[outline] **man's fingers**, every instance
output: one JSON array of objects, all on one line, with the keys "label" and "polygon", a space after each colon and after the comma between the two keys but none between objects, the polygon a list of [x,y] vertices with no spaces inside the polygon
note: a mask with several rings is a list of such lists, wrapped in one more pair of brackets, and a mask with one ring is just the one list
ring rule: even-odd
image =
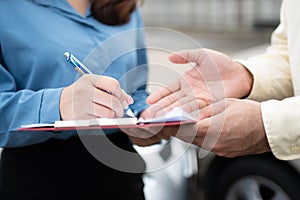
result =
[{"label": "man's fingers", "polygon": [[183,99],[185,95],[182,91],[178,91],[165,97],[156,102],[157,103],[153,105],[158,105],[161,109],[164,108],[164,110],[169,110],[167,111],[171,110],[167,108],[170,108],[168,107],[172,108],[172,105],[175,104],[180,104],[179,102],[182,97]]},{"label": "man's fingers", "polygon": [[189,62],[184,58],[181,56],[180,57],[180,52],[178,53],[176,53],[169,55],[169,59],[172,63],[179,64],[185,64]]},{"label": "man's fingers", "polygon": [[151,105],[151,104],[155,104],[156,102],[160,100],[166,96],[171,94],[172,92],[171,90],[165,87],[163,87],[161,88],[157,91],[149,95],[146,101],[147,103]]},{"label": "man's fingers", "polygon": [[162,129],[160,131],[157,135],[159,137],[163,139],[168,140],[171,138],[169,137],[175,136],[178,129],[178,126],[168,126],[170,127],[165,127]]},{"label": "man's fingers", "polygon": [[173,136],[188,143],[194,143],[197,137],[197,128],[198,128],[197,124],[185,124],[181,125],[168,127],[164,127],[159,133],[158,136],[164,139],[167,139]]},{"label": "man's fingers", "polygon": [[170,61],[176,64],[185,64],[191,62],[195,62],[199,65],[204,57],[207,56],[205,49],[198,49],[194,50],[186,50],[175,53],[170,55],[169,58]]},{"label": "man's fingers", "polygon": [[156,107],[157,108],[152,110],[154,111],[155,109],[155,114],[153,115],[152,113],[152,117],[159,116],[161,116],[166,113],[170,111],[176,107],[180,107],[185,111],[189,113],[195,112],[200,110],[206,106],[207,106],[207,102],[201,99],[197,99],[191,96],[186,96],[182,97],[177,101],[167,106],[159,104],[159,101],[158,104],[154,104]]},{"label": "man's fingers", "polygon": [[165,108],[161,110],[156,114],[159,116],[160,116],[160,112],[164,112],[165,113],[171,110],[176,107],[180,107],[184,110],[189,113],[191,113],[195,111],[197,111],[206,106],[207,106],[207,102],[201,99],[196,99],[195,97],[189,96],[184,96],[186,97],[182,97],[177,101],[168,106],[169,107],[163,107]]},{"label": "man's fingers", "polygon": [[179,79],[176,80],[167,85],[162,87],[156,91],[149,95],[146,101],[149,104],[154,104],[158,102],[160,100],[166,97],[167,97],[173,93],[180,90],[181,88],[181,84]]},{"label": "man's fingers", "polygon": [[161,139],[155,135],[153,136],[152,136],[146,139],[136,138],[138,137],[129,136],[129,137],[133,144],[144,147],[145,146],[149,146],[151,145],[160,143],[160,141]]},{"label": "man's fingers", "polygon": [[226,102],[225,100],[221,100],[221,101],[214,103],[208,106],[203,108],[200,113],[199,118],[199,120],[206,119],[204,118],[209,118],[218,114],[224,111],[225,110],[227,105],[226,106]]}]

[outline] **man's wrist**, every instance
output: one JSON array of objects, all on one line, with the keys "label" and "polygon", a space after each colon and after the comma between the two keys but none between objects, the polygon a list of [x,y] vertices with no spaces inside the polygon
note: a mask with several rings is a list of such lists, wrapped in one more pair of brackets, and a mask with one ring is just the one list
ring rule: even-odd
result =
[{"label": "man's wrist", "polygon": [[253,86],[253,76],[251,72],[243,65],[241,63],[237,63],[241,66],[240,67],[241,73],[240,71],[241,79],[241,84],[242,88],[241,93],[241,97],[239,98],[246,98],[251,93]]}]

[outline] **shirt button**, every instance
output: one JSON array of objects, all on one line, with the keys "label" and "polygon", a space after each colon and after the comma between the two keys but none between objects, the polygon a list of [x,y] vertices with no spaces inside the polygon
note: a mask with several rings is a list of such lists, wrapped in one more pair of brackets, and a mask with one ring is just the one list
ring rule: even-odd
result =
[{"label": "shirt button", "polygon": [[300,145],[298,144],[293,144],[293,145],[289,147],[290,153],[293,154],[299,154],[300,152]]}]

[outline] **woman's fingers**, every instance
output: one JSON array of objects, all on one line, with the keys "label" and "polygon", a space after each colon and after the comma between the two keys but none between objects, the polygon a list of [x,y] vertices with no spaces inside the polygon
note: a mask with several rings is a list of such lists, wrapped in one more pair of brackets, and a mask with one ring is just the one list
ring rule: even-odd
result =
[{"label": "woman's fingers", "polygon": [[90,115],[89,113],[90,118],[115,118],[116,116],[115,110],[114,112],[113,110],[102,105],[99,105],[95,103],[92,110],[91,109]]},{"label": "woman's fingers", "polygon": [[122,89],[119,82],[115,79],[110,77],[104,76],[89,75],[94,86],[102,91],[112,95],[116,97],[122,104],[124,109],[128,108],[128,104],[129,105],[133,103],[133,99]]},{"label": "woman's fingers", "polygon": [[100,76],[88,74],[83,76],[71,85],[63,89],[61,96],[60,102],[60,112],[62,120],[73,119],[81,119],[92,118],[90,116],[111,118],[118,117],[118,118],[123,117],[124,113],[124,109],[128,108],[129,104],[133,103],[133,99],[123,90],[121,88],[119,83],[116,79],[109,77],[104,76]]},{"label": "woman's fingers", "polygon": [[93,101],[95,103],[99,105],[97,106],[103,106],[108,108],[115,112],[115,117],[122,117],[124,114],[124,107],[122,102],[117,98],[113,95],[109,94],[108,93],[101,90],[95,89]]}]

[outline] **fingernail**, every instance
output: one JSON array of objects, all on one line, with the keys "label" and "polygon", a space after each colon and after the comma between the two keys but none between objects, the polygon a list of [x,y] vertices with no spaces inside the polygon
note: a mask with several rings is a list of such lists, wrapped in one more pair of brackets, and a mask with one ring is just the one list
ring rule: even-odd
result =
[{"label": "fingernail", "polygon": [[127,103],[129,104],[133,104],[134,102],[133,98],[130,96],[128,96]]}]

